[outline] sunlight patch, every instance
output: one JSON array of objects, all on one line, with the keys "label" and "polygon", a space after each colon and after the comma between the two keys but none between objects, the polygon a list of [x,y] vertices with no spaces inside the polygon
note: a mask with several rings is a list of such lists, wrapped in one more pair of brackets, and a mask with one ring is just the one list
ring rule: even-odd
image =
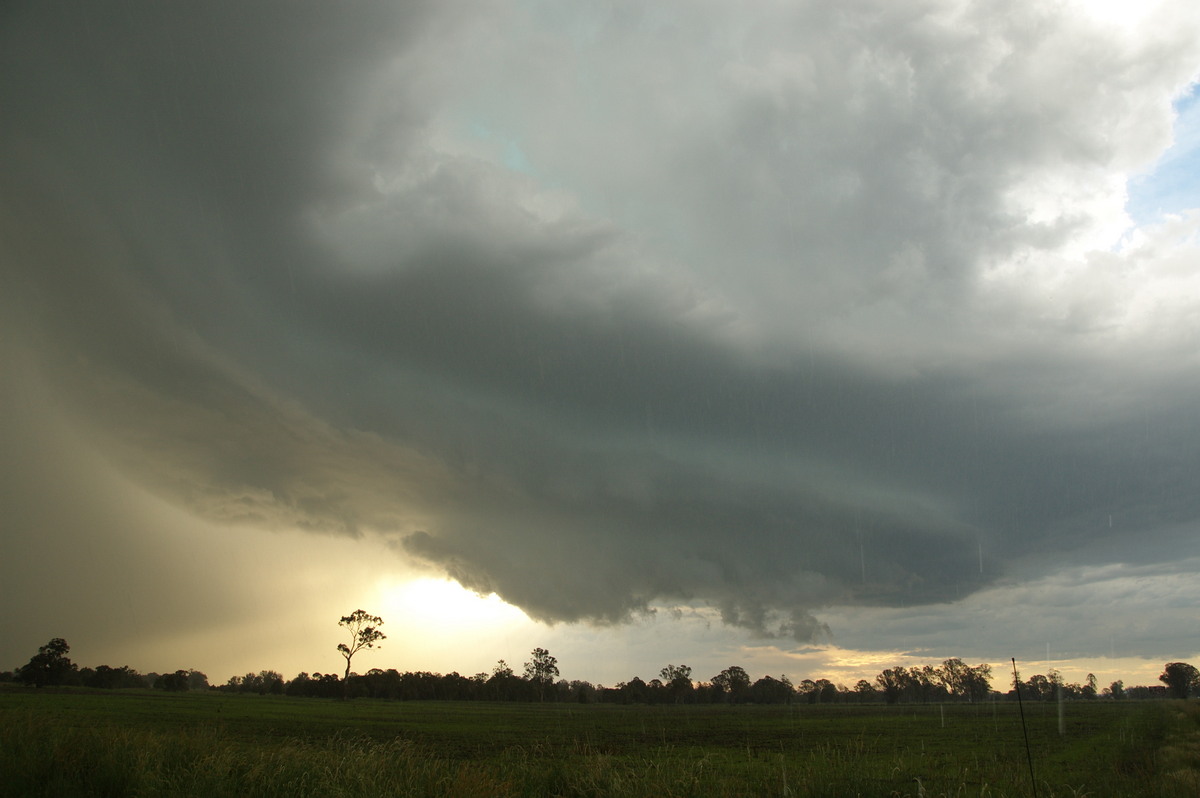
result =
[{"label": "sunlight patch", "polygon": [[422,578],[412,581],[399,582],[387,580],[379,585],[381,615],[386,619],[395,619],[396,623],[418,626],[431,632],[460,635],[474,631],[491,630],[528,623],[528,618],[520,609],[505,602],[495,594],[481,596],[452,581],[432,578]]}]

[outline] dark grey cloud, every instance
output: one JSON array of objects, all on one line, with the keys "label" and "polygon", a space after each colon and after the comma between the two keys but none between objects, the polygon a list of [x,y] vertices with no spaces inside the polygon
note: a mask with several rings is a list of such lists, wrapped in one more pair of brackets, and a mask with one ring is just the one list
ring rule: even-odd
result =
[{"label": "dark grey cloud", "polygon": [[[1131,39],[1057,9],[863,3],[774,7],[583,5],[571,12],[496,4],[210,4],[199,10],[132,3],[115,8],[21,4],[4,11],[0,194],[5,334],[17,363],[5,381],[37,380],[54,403],[22,414],[72,419],[81,449],[98,451],[133,481],[212,523],[378,536],[474,589],[499,594],[541,620],[615,624],[668,605],[711,606],[725,622],[770,637],[823,638],[823,607],[911,607],[960,600],[1005,579],[1036,579],[1066,567],[1159,563],[1194,554],[1198,439],[1189,259],[1195,256],[1195,217],[1182,217],[1117,245],[1124,176],[1167,146],[1171,96],[1192,78],[1200,59],[1183,10],[1174,33]],[[37,536],[36,513],[19,528]]]},{"label": "dark grey cloud", "polygon": [[889,650],[924,661],[948,657],[955,651],[972,651],[972,656],[996,663],[1014,656],[1020,661],[1039,663],[1033,667],[1043,671],[1045,659],[1086,661],[1094,669],[1120,667],[1122,658],[1187,659],[1194,656],[1196,641],[1190,607],[1195,606],[1195,558],[1176,556],[1172,561],[1147,565],[1113,564],[1062,567],[1049,576],[1004,581],[965,597],[953,607],[932,605],[919,608],[847,608],[828,611],[828,622],[847,631],[838,642],[849,649]]}]

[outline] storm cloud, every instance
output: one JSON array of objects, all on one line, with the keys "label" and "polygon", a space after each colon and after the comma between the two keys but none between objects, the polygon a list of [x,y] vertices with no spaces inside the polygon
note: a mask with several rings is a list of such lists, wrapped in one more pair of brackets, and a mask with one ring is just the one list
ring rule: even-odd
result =
[{"label": "storm cloud", "polygon": [[[1181,208],[1136,227],[1126,212],[1129,176],[1147,171],[1171,144],[1176,101],[1191,90],[1200,66],[1200,11],[1170,2],[1116,25],[1068,3],[861,2],[529,3],[12,3],[2,13],[0,220],[5,402],[10,442],[24,424],[62,418],[73,442],[143,489],[207,523],[387,540],[399,562],[417,560],[484,594],[494,592],[539,620],[619,624],[666,607],[711,607],[725,622],[769,639],[808,641],[855,633],[824,620],[956,601],[1056,574],[1145,573],[1196,556],[1200,498],[1200,279],[1196,268],[1200,210]],[[38,537],[54,493],[48,480],[22,480],[14,534]],[[4,447],[10,500],[30,445]]]}]

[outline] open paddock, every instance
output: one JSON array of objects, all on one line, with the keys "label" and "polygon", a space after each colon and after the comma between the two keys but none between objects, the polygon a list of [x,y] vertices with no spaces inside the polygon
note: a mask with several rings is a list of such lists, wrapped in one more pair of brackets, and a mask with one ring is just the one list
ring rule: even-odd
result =
[{"label": "open paddock", "polygon": [[[0,696],[0,795],[9,796],[562,796],[1022,796],[1033,795],[1018,707],[1015,703],[875,705],[703,706],[631,706],[521,703],[341,701],[201,692],[189,693],[4,690]],[[1197,774],[1200,709],[1195,703],[1090,701],[1065,704],[1062,735],[1055,704],[1026,703],[1025,714],[1040,796],[1193,796],[1200,793]]]}]

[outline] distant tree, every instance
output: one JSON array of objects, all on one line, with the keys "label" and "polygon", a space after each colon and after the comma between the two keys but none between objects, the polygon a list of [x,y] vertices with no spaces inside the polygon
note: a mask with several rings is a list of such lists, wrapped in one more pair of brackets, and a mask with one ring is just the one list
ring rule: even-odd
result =
[{"label": "distant tree", "polygon": [[164,674],[159,676],[154,685],[156,689],[175,692],[186,692],[189,688],[189,671],[181,669],[172,673]]},{"label": "distant tree", "polygon": [[1086,679],[1085,685],[1081,689],[1081,695],[1086,699],[1095,699],[1098,693],[1096,676],[1092,673],[1088,673]]},{"label": "distant tree", "polygon": [[93,670],[89,669],[84,669],[80,671],[81,680],[84,686],[102,689],[143,688],[148,686],[147,678],[128,666],[123,666],[116,668],[105,665],[101,665]]},{"label": "distant tree", "polygon": [[967,696],[970,701],[984,701],[991,693],[991,665],[982,663],[973,667],[966,683]]},{"label": "distant tree", "polygon": [[649,703],[650,697],[650,693],[648,685],[639,677],[636,676],[627,682],[619,683],[616,688],[619,694],[621,703]]},{"label": "distant tree", "polygon": [[207,690],[209,686],[207,675],[191,668],[188,672],[188,688],[191,690]]},{"label": "distant tree", "polygon": [[691,698],[693,702],[701,704],[711,704],[724,702],[727,698],[726,693],[719,687],[708,682],[698,682],[694,684],[694,689]]},{"label": "distant tree", "polygon": [[263,670],[257,676],[257,687],[260,694],[268,694],[278,695],[283,694],[285,682],[282,676],[279,672],[268,670]]},{"label": "distant tree", "polygon": [[489,698],[497,700],[508,700],[516,698],[518,693],[523,692],[525,688],[523,681],[515,675],[513,669],[502,659],[497,661],[490,676],[486,679],[486,688],[485,693]]},{"label": "distant tree", "polygon": [[860,679],[854,686],[854,692],[859,702],[868,702],[877,700],[878,692],[870,682],[864,679]]},{"label": "distant tree", "polygon": [[815,680],[806,678],[802,680],[796,688],[797,693],[801,696],[806,703],[815,704],[819,701],[819,691],[820,689]]},{"label": "distant tree", "polygon": [[33,656],[28,663],[17,671],[17,680],[38,687],[71,683],[78,672],[77,666],[67,657],[70,647],[63,638],[54,638],[38,649],[38,653]]},{"label": "distant tree", "polygon": [[579,703],[591,703],[595,701],[598,692],[596,686],[589,682],[581,680],[571,680],[568,684],[569,692],[567,697]]},{"label": "distant tree", "polygon": [[345,685],[336,674],[322,674],[318,672],[314,672],[309,683],[309,694],[320,697],[329,698],[334,698],[345,695]]},{"label": "distant tree", "polygon": [[951,695],[966,695],[966,686],[971,668],[959,658],[955,657],[944,661],[941,667],[936,670],[936,677],[939,681]]},{"label": "distant tree", "polygon": [[938,669],[929,664],[919,667],[913,667],[909,669],[910,681],[910,690],[914,697],[922,702],[927,702],[945,697],[946,691],[940,682]]},{"label": "distant tree", "polygon": [[1175,698],[1186,699],[1192,691],[1200,686],[1200,671],[1189,663],[1181,662],[1173,662],[1165,665],[1164,671],[1159,678],[1167,687],[1171,696]]},{"label": "distant tree", "polygon": [[546,690],[560,674],[556,659],[545,649],[538,647],[531,652],[531,660],[524,664],[525,678],[533,685],[538,696],[539,701],[544,700]]},{"label": "distant tree", "polygon": [[971,701],[984,700],[990,691],[991,683],[991,667],[987,663],[976,666],[969,666],[958,658],[952,658],[944,661],[940,669],[936,669],[937,678],[948,693],[953,696],[963,697]]},{"label": "distant tree", "polygon": [[728,701],[737,703],[745,698],[751,683],[748,675],[744,669],[735,665],[725,669],[711,679],[711,684],[723,693]]},{"label": "distant tree", "polygon": [[1030,696],[1037,700],[1053,700],[1055,691],[1055,685],[1053,681],[1045,675],[1039,674],[1035,674],[1031,676],[1026,684],[1026,688]]},{"label": "distant tree", "polygon": [[403,677],[397,670],[372,668],[363,676],[351,678],[357,683],[358,690],[356,692],[365,694],[373,698],[396,699],[403,697]]},{"label": "distant tree", "polygon": [[756,703],[777,704],[789,703],[795,692],[794,687],[786,675],[781,675],[778,680],[768,675],[753,683],[749,689],[751,700]]},{"label": "distant tree", "polygon": [[795,690],[808,704],[829,703],[837,701],[839,695],[837,686],[828,680],[822,678],[817,680],[803,679]]},{"label": "distant tree", "polygon": [[377,627],[385,622],[379,617],[370,615],[360,608],[349,615],[341,618],[338,625],[348,629],[350,633],[350,643],[338,643],[337,649],[346,660],[346,665],[343,683],[348,685],[351,669],[351,661],[353,656],[364,648],[374,648],[376,643],[387,638]]},{"label": "distant tree", "polygon": [[912,679],[908,670],[902,666],[885,670],[875,677],[887,704],[895,704],[910,688]]},{"label": "distant tree", "polygon": [[1077,700],[1085,697],[1086,687],[1078,683],[1064,682],[1061,686],[1061,694],[1063,700]]},{"label": "distant tree", "polygon": [[1064,678],[1059,670],[1055,668],[1048,669],[1047,678],[1050,692],[1046,699],[1051,700],[1057,700],[1066,686]]},{"label": "distant tree", "polygon": [[686,681],[690,686],[692,670],[690,666],[669,664],[660,670],[660,675],[664,683],[670,684]]},{"label": "distant tree", "polygon": [[1109,685],[1108,692],[1114,700],[1122,700],[1126,698],[1125,688],[1122,680],[1116,680]]},{"label": "distant tree", "polygon": [[286,683],[285,690],[285,694],[289,696],[307,696],[313,694],[313,690],[314,680],[310,678],[307,672],[300,672],[295,678]]},{"label": "distant tree", "polygon": [[694,689],[691,677],[692,669],[689,665],[675,665],[669,664],[659,672],[666,685],[667,693],[675,703],[682,703],[692,700]]}]

